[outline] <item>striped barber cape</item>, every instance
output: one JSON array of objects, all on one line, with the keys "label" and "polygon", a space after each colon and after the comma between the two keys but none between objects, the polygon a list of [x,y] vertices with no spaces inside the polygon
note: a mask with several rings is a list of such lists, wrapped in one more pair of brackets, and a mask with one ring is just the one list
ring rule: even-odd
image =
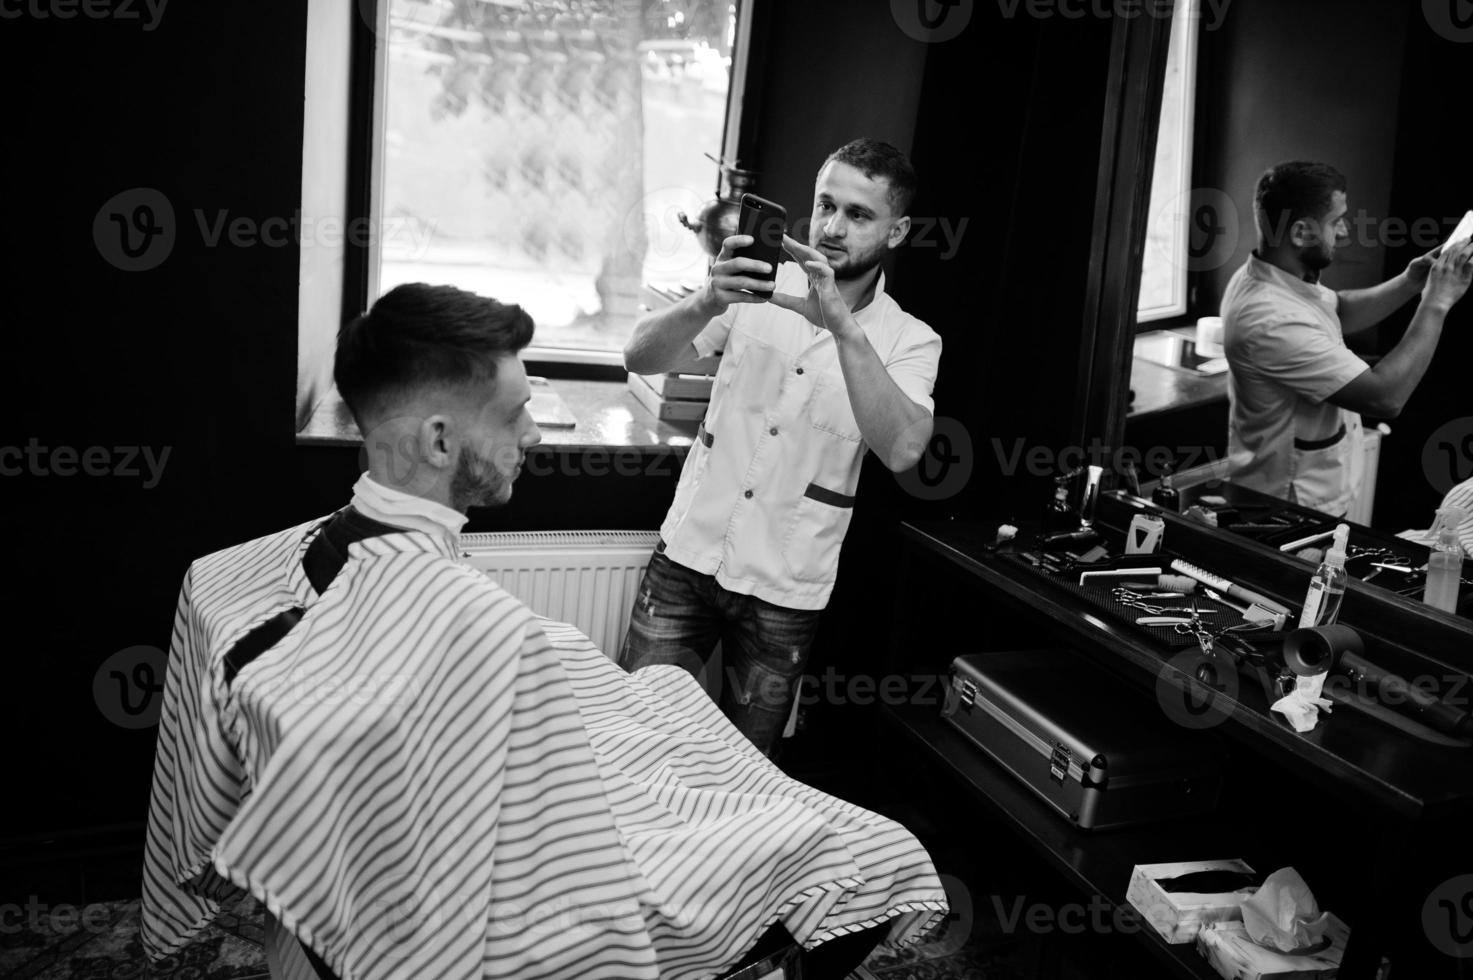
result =
[{"label": "striped barber cape", "polygon": [[[142,941],[155,960],[187,943],[227,898],[248,892],[339,977],[707,978],[736,961],[776,920],[806,946],[887,921],[894,945],[920,938],[946,910],[944,893],[924,848],[898,824],[790,780],[748,745],[684,670],[659,666],[626,675],[573,627],[538,618],[488,577],[458,562],[445,541],[417,531],[386,534],[351,544],[346,564],[319,598],[301,567],[316,521],[200,559],[185,578],[175,622],[156,759],[144,872]],[[292,607],[306,609],[299,623],[228,682],[224,655],[255,628]]]}]

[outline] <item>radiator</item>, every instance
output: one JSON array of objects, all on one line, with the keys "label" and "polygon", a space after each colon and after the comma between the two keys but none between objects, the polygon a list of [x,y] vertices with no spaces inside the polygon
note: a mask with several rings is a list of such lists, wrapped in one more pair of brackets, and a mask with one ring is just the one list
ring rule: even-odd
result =
[{"label": "radiator", "polygon": [[657,531],[544,531],[463,534],[460,541],[471,565],[487,574],[538,614],[579,627],[611,660],[618,656],[637,591],[659,535]]}]

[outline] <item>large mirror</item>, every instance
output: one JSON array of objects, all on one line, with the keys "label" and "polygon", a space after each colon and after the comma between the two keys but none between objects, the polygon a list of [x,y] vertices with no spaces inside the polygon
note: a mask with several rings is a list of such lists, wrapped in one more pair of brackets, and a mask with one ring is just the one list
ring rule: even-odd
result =
[{"label": "large mirror", "polygon": [[[1342,518],[1354,525],[1355,575],[1420,599],[1437,509],[1460,503],[1467,511],[1456,533],[1464,550],[1473,549],[1473,400],[1460,369],[1473,361],[1473,301],[1452,284],[1424,300],[1426,269],[1414,260],[1446,241],[1473,203],[1473,180],[1459,157],[1461,97],[1473,28],[1454,2],[1379,0],[1177,0],[1152,187],[1135,345],[1128,380],[1125,443],[1139,456],[1146,493],[1169,459],[1186,509],[1204,497],[1272,546],[1311,541],[1288,551],[1314,561],[1327,541],[1316,536]],[[1292,212],[1262,230],[1255,225],[1255,191],[1265,171],[1290,160],[1326,166],[1276,169],[1267,201]],[[1304,200],[1325,198],[1330,212],[1304,215]]]}]

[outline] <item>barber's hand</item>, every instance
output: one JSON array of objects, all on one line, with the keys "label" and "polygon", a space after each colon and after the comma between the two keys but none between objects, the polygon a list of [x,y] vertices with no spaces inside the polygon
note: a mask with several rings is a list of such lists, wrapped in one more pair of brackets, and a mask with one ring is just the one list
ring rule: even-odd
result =
[{"label": "barber's hand", "polygon": [[783,243],[785,251],[801,264],[807,274],[809,289],[804,297],[774,292],[770,298],[773,304],[803,315],[811,324],[833,332],[843,331],[853,322],[849,309],[836,287],[833,269],[822,252],[799,242],[784,234]]},{"label": "barber's hand", "polygon": [[[753,244],[753,236],[733,235],[723,240],[722,249],[711,268],[703,288],[703,303],[714,316],[724,312],[731,303],[764,303],[774,287],[774,282],[753,277],[751,273],[764,274],[772,268],[766,263],[755,259],[732,256],[735,250]],[[753,290],[760,295],[753,295],[743,290]]]},{"label": "barber's hand", "polygon": [[1412,260],[1407,267],[1406,272],[1408,279],[1419,287],[1425,284],[1430,270],[1436,259],[1440,256],[1443,246],[1439,245],[1432,250]]},{"label": "barber's hand", "polygon": [[1422,293],[1422,302],[1444,310],[1448,309],[1466,293],[1473,282],[1473,238],[1443,250],[1430,267]]}]

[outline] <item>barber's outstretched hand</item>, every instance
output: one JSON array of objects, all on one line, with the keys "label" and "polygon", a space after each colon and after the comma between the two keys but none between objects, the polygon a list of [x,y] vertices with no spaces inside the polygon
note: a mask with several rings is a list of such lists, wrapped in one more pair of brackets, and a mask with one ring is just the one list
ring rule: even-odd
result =
[{"label": "barber's outstretched hand", "polygon": [[838,291],[833,270],[823,253],[784,234],[783,241],[784,249],[806,271],[809,289],[804,297],[774,292],[771,297],[772,303],[802,315],[814,325],[830,331],[842,330],[849,319],[849,308]]},{"label": "barber's outstretched hand", "polygon": [[[774,287],[773,281],[753,277],[751,273],[764,274],[771,270],[767,263],[755,259],[733,256],[734,250],[753,244],[754,238],[748,235],[732,235],[723,240],[722,248],[711,268],[704,286],[704,302],[714,315],[719,315],[732,303],[765,303]],[[756,296],[744,290],[756,291]]]},{"label": "barber's outstretched hand", "polygon": [[1449,308],[1465,294],[1473,282],[1473,239],[1444,248],[1430,266],[1422,293],[1422,301],[1444,309]]}]

